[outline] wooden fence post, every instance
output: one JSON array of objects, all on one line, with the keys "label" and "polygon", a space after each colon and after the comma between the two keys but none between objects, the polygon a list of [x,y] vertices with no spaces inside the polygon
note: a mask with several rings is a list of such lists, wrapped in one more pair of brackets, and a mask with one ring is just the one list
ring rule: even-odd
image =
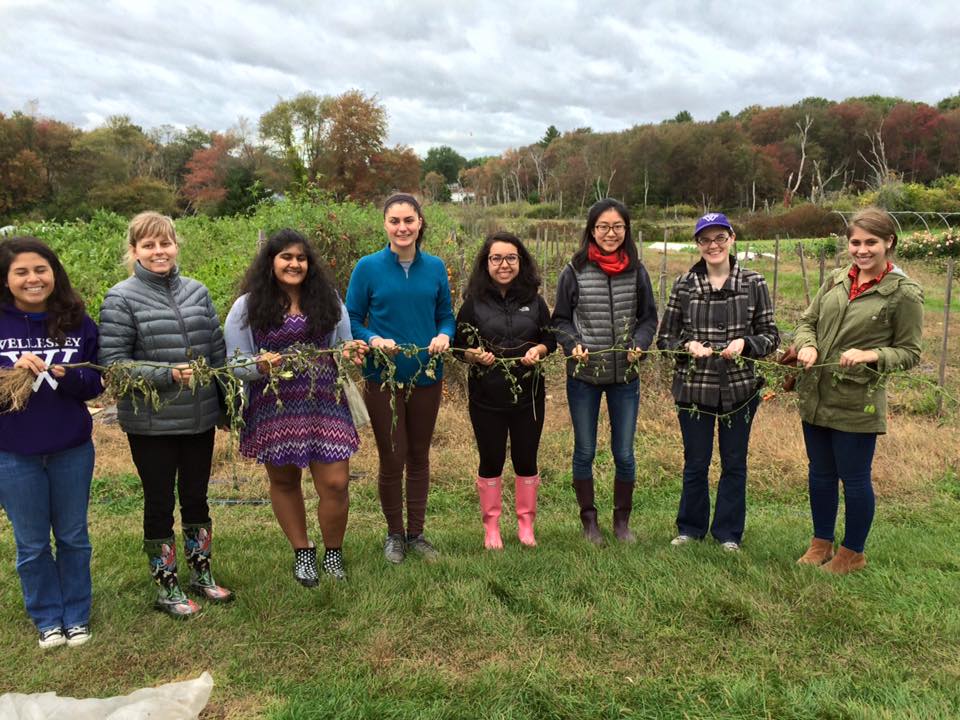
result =
[{"label": "wooden fence post", "polygon": [[818,288],[822,286],[824,282],[825,274],[826,250],[823,246],[819,250],[819,279]]},{"label": "wooden fence post", "polygon": [[664,228],[663,252],[661,262],[659,285],[659,291],[660,301],[659,310],[661,317],[664,311],[666,300],[667,266],[667,252],[668,230]]},{"label": "wooden fence post", "polygon": [[780,235],[775,235],[774,257],[773,280],[772,297],[771,302],[772,308],[775,312],[776,308],[778,289],[779,260],[780,256]]},{"label": "wooden fence post", "polygon": [[943,393],[945,386],[945,378],[947,354],[948,350],[949,326],[950,310],[953,278],[955,265],[955,258],[949,257],[947,264],[947,281],[944,306],[944,325],[939,370],[938,385],[940,389],[937,400],[937,415],[942,417],[943,411]]},{"label": "wooden fence post", "polygon": [[797,249],[799,256],[806,304],[808,307],[811,301],[809,283],[807,273],[803,248],[802,243],[797,242]]},{"label": "wooden fence post", "polygon": [[547,257],[548,235],[548,228],[543,228],[543,239],[542,244],[540,238],[540,230],[539,226],[537,230],[538,240],[538,244],[540,244],[541,256],[541,274],[543,282],[543,289],[544,297],[546,298],[549,292],[548,285],[548,271]]},{"label": "wooden fence post", "polygon": [[641,229],[638,233],[637,247],[638,251],[638,258],[641,263],[643,262],[643,232]]}]

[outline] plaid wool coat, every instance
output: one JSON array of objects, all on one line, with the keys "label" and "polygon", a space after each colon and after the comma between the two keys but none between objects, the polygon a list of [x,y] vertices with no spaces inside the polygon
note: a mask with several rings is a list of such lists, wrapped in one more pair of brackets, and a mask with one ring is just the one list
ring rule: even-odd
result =
[{"label": "plaid wool coat", "polygon": [[[662,350],[683,350],[687,342],[695,341],[712,346],[716,352],[708,358],[696,359],[682,354],[676,355],[672,392],[677,403],[730,410],[738,407],[752,397],[763,384],[762,378],[757,376],[751,359],[762,358],[775,351],[781,341],[773,317],[773,308],[767,285],[761,273],[741,267],[732,256],[730,262],[730,275],[721,289],[715,290],[708,281],[706,264],[702,259],[675,281],[660,324],[656,346]],[[732,340],[744,338],[743,362],[723,359],[719,354]]]}]

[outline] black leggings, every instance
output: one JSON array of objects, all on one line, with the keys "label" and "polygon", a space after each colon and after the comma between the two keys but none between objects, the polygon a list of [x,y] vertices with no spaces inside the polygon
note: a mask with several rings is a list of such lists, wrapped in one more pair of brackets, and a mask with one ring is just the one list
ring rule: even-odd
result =
[{"label": "black leggings", "polygon": [[509,433],[512,463],[516,476],[532,476],[538,474],[537,455],[544,422],[544,395],[540,394],[532,404],[524,407],[501,410],[491,410],[480,408],[470,402],[469,411],[480,457],[478,473],[480,477],[492,478],[501,476],[506,458],[506,446]]},{"label": "black leggings", "polygon": [[175,499],[174,490],[175,484],[180,503],[182,523],[186,525],[202,525],[210,522],[207,494],[211,468],[215,429],[211,429],[203,433],[191,435],[162,435],[156,436],[128,434],[128,441],[144,490],[144,538],[150,540],[166,539],[173,535]]}]

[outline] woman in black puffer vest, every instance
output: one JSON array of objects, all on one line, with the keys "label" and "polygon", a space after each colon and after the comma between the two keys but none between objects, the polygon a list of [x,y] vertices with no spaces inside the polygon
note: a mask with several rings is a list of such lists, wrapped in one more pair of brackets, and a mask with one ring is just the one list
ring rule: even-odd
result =
[{"label": "woman in black puffer vest", "polygon": [[[516,477],[515,498],[519,539],[524,545],[535,546],[534,527],[539,479],[537,456],[544,417],[545,392],[542,377],[533,367],[556,348],[556,343],[549,329],[549,310],[538,292],[540,277],[533,259],[520,240],[512,234],[501,232],[488,237],[477,256],[457,322],[456,348],[470,348],[459,355],[471,365],[468,382],[470,416],[477,442],[480,459],[476,482],[485,530],[485,548],[502,549],[499,525],[501,510],[502,472],[506,457],[506,444],[509,433],[512,461]],[[510,365],[496,364],[498,357],[515,360]]]}]

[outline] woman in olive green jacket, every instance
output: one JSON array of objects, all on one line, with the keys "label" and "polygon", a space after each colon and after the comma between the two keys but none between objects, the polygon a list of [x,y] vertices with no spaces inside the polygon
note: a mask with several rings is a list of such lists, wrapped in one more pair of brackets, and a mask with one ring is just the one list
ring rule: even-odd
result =
[{"label": "woman in olive green jacket", "polygon": [[[810,546],[797,563],[821,566],[826,571],[842,574],[865,567],[864,545],[874,516],[875,502],[871,479],[871,470],[877,435],[886,433],[886,393],[881,381],[881,373],[909,369],[918,363],[921,348],[923,289],[888,259],[898,242],[891,215],[875,207],[856,213],[847,228],[848,249],[852,264],[831,274],[801,318],[795,337],[799,365],[805,369],[797,385],[804,437],[809,463],[809,490],[814,533]],[[839,502],[839,480],[844,484],[845,512],[845,538],[834,556],[834,531]]]}]

